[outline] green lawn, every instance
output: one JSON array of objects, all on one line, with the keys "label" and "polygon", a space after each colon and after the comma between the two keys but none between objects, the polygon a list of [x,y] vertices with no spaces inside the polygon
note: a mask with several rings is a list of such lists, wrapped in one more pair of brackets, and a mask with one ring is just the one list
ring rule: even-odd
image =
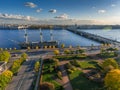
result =
[{"label": "green lawn", "polygon": [[61,84],[54,80],[54,78],[56,74],[56,72],[55,71],[51,72],[49,72],[49,66],[54,64],[52,63],[45,63],[44,66],[42,78],[42,82],[49,82],[54,84],[55,86],[55,90],[64,90],[62,89],[61,88]]},{"label": "green lawn", "polygon": [[69,74],[69,76],[70,80],[73,88],[73,90],[100,90],[97,88],[101,88],[99,87],[101,86],[96,83],[92,82],[84,77],[82,72],[78,70],[74,72],[75,73]]},{"label": "green lawn", "polygon": [[53,79],[53,77],[52,73],[50,74],[49,72],[48,74],[44,74],[42,77],[43,80],[41,81],[45,82],[49,82],[54,84],[55,86],[55,90],[60,90],[60,87],[61,85]]},{"label": "green lawn", "polygon": [[86,59],[88,57],[85,55],[77,54],[79,55],[62,55],[54,56],[54,58],[56,58],[60,60],[69,60],[82,59]]},{"label": "green lawn", "polygon": [[96,68],[97,64],[97,62],[93,61],[80,61],[78,62],[80,66],[80,67],[84,69],[87,68]]}]

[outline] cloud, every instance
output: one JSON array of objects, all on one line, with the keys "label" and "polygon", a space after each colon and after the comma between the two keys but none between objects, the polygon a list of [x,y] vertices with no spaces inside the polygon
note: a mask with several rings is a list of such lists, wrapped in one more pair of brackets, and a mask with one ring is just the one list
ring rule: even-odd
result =
[{"label": "cloud", "polygon": [[38,13],[42,11],[42,9],[37,9],[36,12]]},{"label": "cloud", "polygon": [[99,10],[98,11],[99,14],[106,13],[106,10],[101,10],[103,9]]},{"label": "cloud", "polygon": [[50,9],[49,12],[52,13],[56,13],[58,11],[55,9]]},{"label": "cloud", "polygon": [[38,6],[32,2],[27,2],[26,1],[25,6],[32,8],[34,8]]},{"label": "cloud", "polygon": [[7,14],[1,14],[0,12],[0,19],[18,19],[31,21],[29,20],[34,20],[36,19],[30,16],[19,15]]},{"label": "cloud", "polygon": [[116,5],[115,4],[111,4],[111,7],[115,7]]},{"label": "cloud", "polygon": [[68,16],[70,15],[64,14],[57,16],[54,18],[63,19],[68,19]]}]

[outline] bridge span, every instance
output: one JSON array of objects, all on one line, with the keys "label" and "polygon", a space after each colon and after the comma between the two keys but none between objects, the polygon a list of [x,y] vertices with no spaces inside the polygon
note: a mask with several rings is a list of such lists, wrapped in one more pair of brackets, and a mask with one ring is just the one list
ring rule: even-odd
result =
[{"label": "bridge span", "polygon": [[109,44],[116,45],[120,45],[120,42],[118,41],[107,38],[97,35],[86,32],[75,29],[66,29],[69,31],[84,37],[95,41],[99,42],[103,44]]}]

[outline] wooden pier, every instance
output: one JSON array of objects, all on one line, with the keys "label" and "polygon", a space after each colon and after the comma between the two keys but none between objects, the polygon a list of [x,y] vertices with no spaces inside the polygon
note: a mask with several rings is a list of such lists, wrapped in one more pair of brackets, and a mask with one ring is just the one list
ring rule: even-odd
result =
[{"label": "wooden pier", "polygon": [[86,38],[99,42],[103,44],[110,44],[117,45],[118,44],[119,46],[120,42],[118,41],[107,38],[97,35],[86,32],[82,31],[79,30],[79,31],[76,29],[66,29],[69,31],[77,34]]}]

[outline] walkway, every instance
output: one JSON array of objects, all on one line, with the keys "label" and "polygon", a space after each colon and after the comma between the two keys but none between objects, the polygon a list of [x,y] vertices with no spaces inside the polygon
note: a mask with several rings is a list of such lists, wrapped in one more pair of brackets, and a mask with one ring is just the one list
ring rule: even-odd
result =
[{"label": "walkway", "polygon": [[60,68],[62,72],[63,78],[62,76],[63,85],[64,89],[67,90],[73,90],[68,76],[64,66],[67,62],[68,61],[61,61],[60,64]]}]

